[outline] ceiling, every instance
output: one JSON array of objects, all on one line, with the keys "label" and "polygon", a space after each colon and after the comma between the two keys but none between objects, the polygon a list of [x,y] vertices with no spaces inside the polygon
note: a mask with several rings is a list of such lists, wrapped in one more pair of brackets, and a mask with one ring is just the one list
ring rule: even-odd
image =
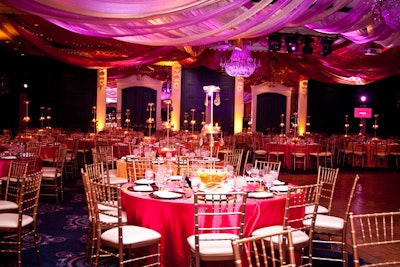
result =
[{"label": "ceiling", "polygon": [[[228,58],[233,50],[239,44],[249,46],[252,57],[260,60],[260,65],[252,75],[244,81],[247,86],[267,82],[296,87],[300,79],[312,79],[326,83],[355,84],[367,84],[381,79],[400,74],[400,0],[394,0],[238,0],[184,0],[176,1],[154,0],[3,0],[0,4],[0,45],[18,54],[49,57],[81,68],[107,68],[109,81],[134,74],[148,75],[164,81],[170,77],[170,67],[164,67],[172,62],[178,62],[185,68],[194,68],[202,66],[218,71],[223,71],[219,63]],[[296,36],[299,41],[299,51],[287,53],[284,41],[287,36]],[[277,51],[271,51],[268,42],[273,33],[280,33],[283,47]],[[332,52],[322,56],[321,39],[333,40]],[[313,54],[302,53],[303,41],[307,37],[312,38]],[[380,53],[366,56],[365,51],[373,45]]]}]

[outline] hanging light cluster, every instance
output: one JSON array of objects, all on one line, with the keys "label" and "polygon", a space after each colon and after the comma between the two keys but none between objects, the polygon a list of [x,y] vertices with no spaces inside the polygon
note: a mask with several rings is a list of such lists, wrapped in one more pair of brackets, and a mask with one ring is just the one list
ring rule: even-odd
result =
[{"label": "hanging light cluster", "polygon": [[225,69],[226,73],[230,76],[235,77],[239,76],[243,77],[247,77],[251,76],[254,72],[256,68],[260,66],[260,64],[258,60],[252,58],[248,48],[244,44],[243,47],[235,47],[233,51],[229,60],[225,60],[221,63],[221,67]]}]

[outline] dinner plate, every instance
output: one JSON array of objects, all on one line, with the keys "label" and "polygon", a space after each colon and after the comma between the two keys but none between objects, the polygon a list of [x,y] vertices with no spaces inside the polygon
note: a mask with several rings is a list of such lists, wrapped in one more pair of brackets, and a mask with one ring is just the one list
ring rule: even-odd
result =
[{"label": "dinner plate", "polygon": [[136,185],[138,186],[133,186],[133,190],[139,192],[150,192],[154,191],[152,187],[147,185]]},{"label": "dinner plate", "polygon": [[260,182],[260,177],[246,177],[246,182]]},{"label": "dinner plate", "polygon": [[158,198],[167,199],[171,199],[182,198],[183,196],[183,194],[175,193],[177,192],[163,191],[156,191],[152,193],[154,197]]},{"label": "dinner plate", "polygon": [[168,180],[175,181],[180,181],[182,178],[182,176],[178,175],[172,175],[174,176],[169,176]]},{"label": "dinner plate", "polygon": [[[221,161],[220,160],[219,158],[215,157],[214,156],[211,160],[217,162]],[[203,159],[207,161],[211,161],[210,160],[210,157],[204,157]]]},{"label": "dinner plate", "polygon": [[140,179],[133,182],[136,184],[141,185],[145,185],[154,184],[155,182],[154,180],[146,179]]},{"label": "dinner plate", "polygon": [[273,184],[276,186],[283,185],[285,184],[285,182],[277,180],[274,180]]},{"label": "dinner plate", "polygon": [[271,191],[280,192],[287,192],[288,188],[288,186],[286,185],[277,185],[279,186],[274,186],[270,188]]},{"label": "dinner plate", "polygon": [[17,157],[15,156],[4,156],[0,158],[3,158],[1,159],[10,160],[17,159]]},{"label": "dinner plate", "polygon": [[256,192],[252,192],[248,193],[248,197],[251,198],[268,198],[273,197],[273,193],[271,192],[262,191],[258,191]]}]

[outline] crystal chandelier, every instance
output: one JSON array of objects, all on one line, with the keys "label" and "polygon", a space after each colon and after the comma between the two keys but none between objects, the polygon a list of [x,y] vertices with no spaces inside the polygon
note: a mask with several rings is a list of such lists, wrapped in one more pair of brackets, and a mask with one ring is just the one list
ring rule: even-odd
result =
[{"label": "crystal chandelier", "polygon": [[228,75],[234,77],[239,76],[248,77],[253,74],[256,68],[260,65],[258,60],[252,58],[248,49],[244,44],[242,49],[237,47],[233,50],[231,56],[229,60],[225,60],[220,64],[225,70]]},{"label": "crystal chandelier", "polygon": [[374,4],[373,5],[373,13],[375,17],[375,19],[379,20],[383,20],[388,26],[394,30],[400,30],[400,15],[399,17],[400,9],[400,2],[397,0],[375,0]]}]

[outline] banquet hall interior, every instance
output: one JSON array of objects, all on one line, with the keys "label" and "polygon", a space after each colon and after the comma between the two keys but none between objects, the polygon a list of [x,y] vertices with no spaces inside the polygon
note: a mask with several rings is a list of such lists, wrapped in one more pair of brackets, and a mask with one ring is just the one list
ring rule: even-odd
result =
[{"label": "banquet hall interior", "polygon": [[[176,160],[172,168],[175,176],[192,175],[190,168],[185,172],[179,162],[191,157],[202,157],[212,167],[232,165],[226,161],[234,150],[241,150],[240,158],[234,164],[235,177],[246,176],[246,166],[260,160],[281,163],[278,180],[287,185],[304,185],[316,182],[320,167],[339,169],[331,215],[348,217],[345,211],[353,178],[359,174],[360,179],[355,192],[351,211],[356,214],[399,211],[400,141],[400,2],[396,0],[235,0],[137,1],[133,0],[83,1],[1,0],[0,5],[0,121],[0,200],[4,200],[11,162],[21,160],[36,153],[28,151],[30,144],[40,143],[33,169],[46,173],[45,168],[56,166],[64,144],[66,152],[59,174],[63,183],[47,187],[49,179],[43,177],[39,208],[61,210],[74,202],[71,189],[78,185],[81,196],[85,198],[81,176],[88,166],[100,161],[101,143],[106,143],[109,154],[103,171],[109,176],[125,181],[126,186],[133,184],[137,174],[128,168],[137,156],[151,158],[159,165]],[[164,255],[171,251],[164,243],[172,237],[164,237],[177,231],[161,231],[161,266],[187,266],[190,256],[189,248],[177,237],[176,256],[169,258]],[[400,244],[393,248],[376,248],[372,253],[361,249],[361,257],[368,262],[397,258]],[[54,266],[69,260],[73,266],[88,266],[89,261],[77,262],[77,258],[57,254],[51,257],[43,257],[41,266]],[[23,253],[22,266],[36,266],[36,257],[28,250]],[[350,227],[348,223],[345,249],[352,254]],[[121,199],[137,207],[122,185]],[[157,231],[162,227],[143,220],[142,225]],[[193,233],[192,224],[178,235]],[[39,224],[39,235],[46,235],[46,228]],[[248,209],[252,210],[252,201],[267,201],[249,198]],[[127,219],[130,224],[139,223],[132,215]],[[6,254],[12,267],[16,257]],[[41,242],[40,251],[46,251],[46,242]],[[88,253],[83,243],[81,254]],[[315,261],[315,266],[328,266]],[[88,218],[88,212],[78,216]],[[91,228],[87,221],[83,228]],[[0,240],[3,231],[0,223]],[[245,226],[245,232],[252,227]],[[400,222],[396,226],[400,232]]]}]

